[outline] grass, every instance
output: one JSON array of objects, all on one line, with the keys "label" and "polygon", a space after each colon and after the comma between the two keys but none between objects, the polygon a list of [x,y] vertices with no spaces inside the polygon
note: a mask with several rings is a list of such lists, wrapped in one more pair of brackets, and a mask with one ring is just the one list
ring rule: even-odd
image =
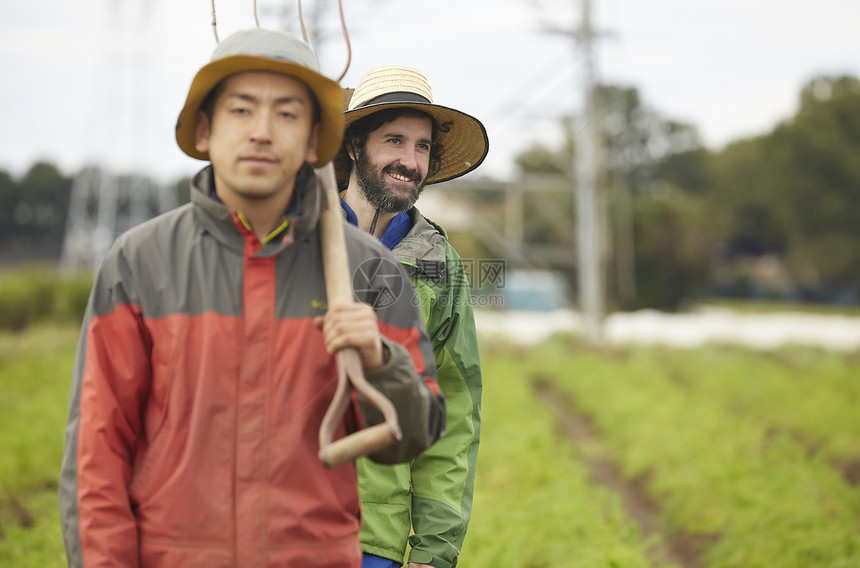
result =
[{"label": "grass", "polygon": [[25,333],[0,332],[0,387],[4,395],[0,398],[0,530],[4,536],[0,541],[0,566],[29,567],[63,566],[64,561],[57,508],[56,494],[75,345],[78,333],[77,327],[45,325],[31,328]]},{"label": "grass", "polygon": [[79,323],[85,309],[92,284],[91,274],[59,275],[56,268],[44,266],[34,266],[23,270],[9,271],[0,271],[0,330],[21,331],[34,324],[57,323]]},{"label": "grass", "polygon": [[0,381],[4,394],[0,401],[0,448],[5,449],[0,455],[0,475],[4,491],[14,493],[31,489],[57,480],[62,448],[70,382],[78,329],[41,326],[24,334],[4,333],[0,339],[4,347],[0,351]]},{"label": "grass", "polygon": [[710,298],[702,304],[705,306],[726,309],[743,314],[759,314],[793,312],[826,315],[860,316],[860,306],[844,306],[829,304],[798,303],[762,300],[751,300],[729,299]]},{"label": "grass", "polygon": [[834,458],[857,453],[860,436],[856,416],[856,368],[851,357],[843,358],[822,352],[806,351],[801,367],[785,363],[797,354],[788,351],[775,358],[738,349],[710,347],[687,352],[639,348],[600,353],[578,349],[558,340],[516,362],[529,377],[550,370],[557,385],[595,418],[613,457],[618,460],[629,478],[647,479],[648,489],[661,507],[666,529],[713,537],[705,556],[707,568],[779,566],[785,568],[860,566],[860,541],[855,520],[860,516],[860,491],[840,476]]},{"label": "grass", "polygon": [[482,435],[474,509],[469,531],[461,556],[461,563],[466,566],[545,567],[651,567],[645,555],[647,544],[640,536],[637,526],[624,516],[617,496],[590,484],[586,465],[573,454],[568,441],[559,434],[556,425],[557,417],[551,407],[535,396],[534,385],[502,354],[484,355],[483,373],[486,378],[483,398]]},{"label": "grass", "polygon": [[[795,347],[764,354],[721,345],[679,351],[653,347],[589,350],[569,338],[558,337],[531,350],[484,346],[483,430],[473,515],[461,560],[462,566],[549,567],[653,567],[648,554],[654,544],[626,514],[618,495],[591,481],[587,457],[560,432],[557,405],[538,394],[537,381],[548,380],[590,418],[602,437],[594,451],[617,464],[625,477],[645,488],[659,508],[659,520],[664,533],[678,531],[701,539],[703,568],[809,567],[844,568],[860,565],[860,489],[840,473],[840,464],[860,459],[860,383],[856,374],[860,356]],[[0,566],[15,568],[65,565],[56,502],[56,489],[77,326],[39,325],[22,334],[0,332]]]},{"label": "grass", "polygon": [[0,565],[11,568],[46,568],[67,566],[65,554],[63,549],[56,495],[54,491],[42,491],[26,499],[22,504],[33,518],[32,524],[25,526],[17,522],[4,524],[4,536],[0,541]]},{"label": "grass", "polygon": [[[651,565],[644,557],[645,543],[639,536],[637,527],[623,516],[617,496],[589,485],[586,468],[555,429],[555,418],[541,401],[531,398],[532,390],[501,355],[487,360],[486,375],[499,378],[486,392],[484,404],[485,420],[475,512],[463,557],[463,566],[536,567],[540,566],[644,568]],[[0,566],[16,568],[62,566],[64,562],[55,491],[77,329],[43,327],[24,334],[3,334],[0,352],[0,382],[9,394],[2,399],[0,417],[0,476],[3,481],[5,502],[27,511],[26,519],[7,506],[0,516]]]}]

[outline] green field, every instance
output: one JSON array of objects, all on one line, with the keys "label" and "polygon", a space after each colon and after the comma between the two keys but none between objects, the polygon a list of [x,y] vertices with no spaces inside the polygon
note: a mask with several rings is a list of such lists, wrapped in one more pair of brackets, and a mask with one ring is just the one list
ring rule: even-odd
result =
[{"label": "green field", "polygon": [[772,353],[755,353],[737,348],[708,347],[690,351],[644,348],[592,351],[578,347],[575,342],[556,339],[537,351],[510,358],[510,367],[531,383],[550,381],[582,414],[592,418],[602,442],[601,457],[616,462],[628,480],[643,488],[656,506],[665,536],[683,532],[701,547],[698,562],[710,568],[779,566],[783,568],[860,566],[860,490],[855,470],[860,460],[860,380],[857,354],[843,355],[796,347]]},{"label": "green field", "polygon": [[[537,348],[525,349],[483,342],[484,379],[483,431],[473,517],[460,565],[468,567],[620,567],[674,566],[711,568],[746,567],[860,567],[860,375],[860,354],[842,354],[798,347],[765,353],[715,346],[686,351],[649,347],[590,350],[573,338],[557,337]],[[64,566],[55,493],[77,328],[41,326],[22,334],[1,334],[0,345],[0,567],[41,567]]]},{"label": "green field", "polygon": [[56,491],[61,457],[70,381],[78,329],[71,327],[40,326],[23,333],[0,332],[0,437],[0,567],[40,568],[65,565],[57,508]]}]

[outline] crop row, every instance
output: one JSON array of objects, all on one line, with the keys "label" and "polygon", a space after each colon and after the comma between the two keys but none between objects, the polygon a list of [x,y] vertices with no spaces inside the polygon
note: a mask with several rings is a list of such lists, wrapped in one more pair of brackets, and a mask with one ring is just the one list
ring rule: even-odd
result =
[{"label": "crop row", "polygon": [[713,346],[692,351],[640,348],[599,352],[579,348],[569,341],[557,339],[515,360],[518,372],[531,381],[549,380],[585,414],[592,418],[603,439],[608,458],[618,463],[628,479],[644,486],[659,508],[665,535],[679,531],[698,536],[707,544],[701,555],[707,568],[778,566],[788,568],[860,566],[860,536],[856,519],[860,518],[860,489],[843,469],[860,457],[860,420],[856,419],[860,390],[856,374],[856,355],[845,356],[796,347],[768,355],[733,348]]},{"label": "crop row", "polygon": [[[694,565],[710,568],[809,567],[839,568],[860,565],[860,489],[850,467],[860,459],[860,382],[856,379],[857,356],[794,348],[766,354],[715,346],[685,352],[650,347],[592,351],[562,337],[532,350],[501,349],[483,344],[484,386],[482,439],[473,515],[461,560],[463,566],[550,567],[640,567],[669,565],[655,540],[682,534],[701,547]],[[76,329],[34,326],[25,334],[2,334],[0,342],[0,496],[0,566],[60,566],[63,562],[55,495]],[[646,492],[659,525],[656,537],[641,528],[619,491],[595,482],[595,463],[612,464],[629,487]],[[594,428],[589,434],[562,409],[568,404]],[[558,426],[565,425],[582,439],[573,443]],[[538,387],[545,383],[553,386],[552,396]]]}]

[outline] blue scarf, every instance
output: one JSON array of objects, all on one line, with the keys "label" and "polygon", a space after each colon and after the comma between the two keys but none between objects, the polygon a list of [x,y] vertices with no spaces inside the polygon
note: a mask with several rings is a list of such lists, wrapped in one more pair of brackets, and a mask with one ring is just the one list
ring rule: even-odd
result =
[{"label": "blue scarf", "polygon": [[[394,248],[408,233],[412,226],[412,219],[407,211],[402,211],[395,216],[392,220],[384,234],[379,241],[390,250]],[[350,224],[357,226],[358,222],[356,215],[346,202],[341,199],[342,206],[346,213],[347,219]]]}]

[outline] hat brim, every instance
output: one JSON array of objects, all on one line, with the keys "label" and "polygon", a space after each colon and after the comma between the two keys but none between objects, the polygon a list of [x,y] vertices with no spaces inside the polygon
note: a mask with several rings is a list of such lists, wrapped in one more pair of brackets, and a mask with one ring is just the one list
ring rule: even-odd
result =
[{"label": "hat brim", "polygon": [[319,168],[331,161],[338,151],[343,133],[344,123],[342,109],[342,89],[338,83],[302,65],[287,61],[259,56],[247,55],[236,55],[222,58],[214,61],[201,68],[193,80],[184,106],[178,118],[176,126],[176,140],[183,152],[196,159],[209,160],[208,153],[202,153],[196,150],[195,143],[197,113],[209,92],[223,80],[234,74],[251,71],[267,71],[292,76],[304,82],[315,96],[320,107],[321,123],[317,150],[318,159],[314,166]]},{"label": "hat brim", "polygon": [[457,178],[477,168],[487,156],[489,144],[487,133],[482,123],[470,115],[451,108],[430,103],[408,102],[390,102],[386,103],[370,104],[344,113],[344,129],[360,119],[383,110],[397,108],[413,108],[431,115],[439,126],[436,142],[443,147],[440,169],[426,179],[425,185],[438,183]]}]

